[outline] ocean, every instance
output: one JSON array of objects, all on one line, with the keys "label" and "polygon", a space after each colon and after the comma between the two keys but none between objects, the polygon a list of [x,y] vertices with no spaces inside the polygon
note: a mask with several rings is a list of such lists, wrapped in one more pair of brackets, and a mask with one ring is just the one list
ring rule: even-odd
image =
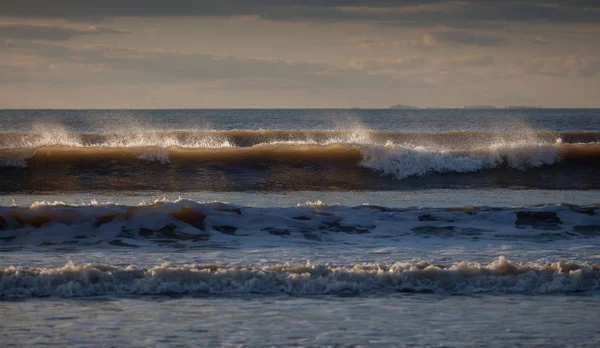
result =
[{"label": "ocean", "polygon": [[3,346],[39,345],[116,346],[593,346],[600,345],[600,115],[600,109],[440,109],[418,110],[217,109],[213,110],[0,110],[0,340]]}]

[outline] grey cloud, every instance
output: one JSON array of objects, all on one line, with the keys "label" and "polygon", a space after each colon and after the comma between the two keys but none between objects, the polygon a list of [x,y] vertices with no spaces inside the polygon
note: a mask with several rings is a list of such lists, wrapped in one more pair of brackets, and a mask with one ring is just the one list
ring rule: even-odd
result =
[{"label": "grey cloud", "polygon": [[433,23],[455,27],[466,27],[488,25],[490,21],[514,21],[587,22],[600,23],[599,12],[600,2],[589,0],[508,0],[504,1],[482,0],[474,0],[463,2],[454,2],[446,0],[334,0],[330,1],[316,0],[219,0],[212,1],[174,0],[167,2],[155,0],[105,0],[101,2],[88,0],[69,0],[55,1],[50,4],[46,1],[38,0],[22,0],[18,2],[0,2],[0,16],[37,17],[79,19],[95,19],[115,17],[169,17],[192,16],[205,17],[209,16],[224,17],[242,15],[254,15],[262,18],[274,20],[349,21],[373,21],[379,23],[394,25],[425,25],[429,26]]},{"label": "grey cloud", "polygon": [[452,68],[464,68],[462,67],[471,68],[477,68],[488,67],[493,66],[495,62],[492,57],[487,56],[485,57],[463,57],[447,60],[446,65]]},{"label": "grey cloud", "polygon": [[564,57],[556,57],[540,58],[519,62],[519,68],[524,71],[530,74],[536,74],[557,77],[566,76],[589,77],[600,76],[600,58],[593,56],[568,56]]},{"label": "grey cloud", "polygon": [[64,41],[69,40],[75,37],[91,35],[110,34],[123,34],[127,32],[123,31],[108,28],[98,27],[99,28],[94,27],[86,30],[76,29],[58,26],[40,26],[17,24],[10,24],[8,25],[0,25],[0,38],[8,39],[27,40],[37,40],[60,41]]},{"label": "grey cloud", "polygon": [[462,31],[453,30],[449,31],[439,31],[426,34],[424,41],[426,45],[436,46],[437,45],[453,44],[479,46],[486,47],[501,46],[506,44],[506,39],[500,36],[485,34],[480,34],[467,31]]},{"label": "grey cloud", "polygon": [[428,32],[421,36],[413,39],[397,40],[390,37],[365,36],[359,37],[352,37],[346,41],[346,45],[362,48],[394,49],[401,48],[413,48],[423,50],[430,50],[436,47],[452,46],[461,45],[487,47],[494,47],[506,45],[507,41],[503,36],[497,35],[479,33],[472,31],[451,29],[453,30],[437,30]]},{"label": "grey cloud", "polygon": [[406,57],[390,60],[368,60],[364,59],[354,60],[350,62],[349,67],[356,69],[368,71],[384,71],[389,70],[398,71],[411,70],[422,66],[426,64],[427,60],[422,57]]},{"label": "grey cloud", "polygon": [[[105,72],[93,78],[105,80],[109,79],[113,83],[174,83],[208,81],[218,81],[230,79],[261,79],[261,81],[289,81],[291,85],[308,85],[327,88],[382,87],[394,85],[406,85],[407,83],[388,76],[374,76],[357,69],[339,67],[326,64],[310,62],[294,62],[275,60],[242,59],[234,57],[224,57],[202,54],[186,54],[177,52],[153,51],[142,51],[123,49],[113,49],[105,47],[74,49],[65,46],[39,42],[15,42],[0,42],[0,49],[11,50],[13,54],[28,55],[45,58],[59,65],[80,65],[101,66]],[[77,80],[77,76],[68,77],[61,75],[56,77],[58,83],[70,78]],[[95,80],[86,75],[84,83],[93,84]]]},{"label": "grey cloud", "polygon": [[346,40],[346,44],[349,46],[361,48],[366,49],[370,49],[374,48],[381,49],[404,48],[409,47],[412,43],[408,40],[398,40],[396,39],[377,36],[359,36],[357,37],[352,37]]},{"label": "grey cloud", "polygon": [[329,1],[315,0],[219,0],[207,1],[185,0],[172,0],[168,2],[157,0],[105,0],[101,2],[90,0],[68,0],[56,1],[50,6],[44,0],[23,0],[16,3],[0,3],[0,14],[10,16],[41,17],[78,18],[128,17],[202,16],[219,16],[258,15],[262,17],[268,17],[279,14],[293,13],[300,9],[319,9],[323,10],[344,7],[401,7],[419,5],[425,3],[442,3],[447,0],[407,0],[403,1],[369,0],[333,0]]},{"label": "grey cloud", "polygon": [[597,9],[600,9],[600,2],[597,2],[593,7],[589,4],[564,1],[550,2],[552,1],[508,1],[483,3],[473,2],[473,6],[464,7],[461,15],[465,18],[484,20],[509,21],[523,22],[532,21],[539,21],[563,23],[591,22],[596,23],[600,23]]}]

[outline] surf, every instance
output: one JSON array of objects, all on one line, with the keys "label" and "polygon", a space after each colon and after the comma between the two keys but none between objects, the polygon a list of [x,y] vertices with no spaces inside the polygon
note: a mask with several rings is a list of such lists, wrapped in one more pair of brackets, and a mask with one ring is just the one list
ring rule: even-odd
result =
[{"label": "surf", "polygon": [[105,248],[111,249],[164,248],[186,249],[220,247],[249,248],[257,243],[278,247],[304,244],[343,245],[348,242],[355,243],[393,245],[411,240],[438,239],[454,239],[458,241],[501,240],[540,242],[578,240],[600,237],[600,207],[596,205],[583,206],[560,204],[511,208],[487,207],[425,208],[397,208],[371,205],[349,206],[326,205],[320,202],[289,207],[267,208],[244,206],[215,202],[199,202],[183,199],[175,201],[142,202],[137,206],[93,202],[80,205],[69,205],[59,202],[37,202],[28,207],[0,207],[0,246],[15,248],[31,248],[43,250],[68,247],[79,250]]},{"label": "surf", "polygon": [[389,264],[357,264],[353,265],[307,264],[303,265],[279,264],[270,266],[213,264],[158,265],[153,267],[139,268],[133,265],[86,264],[67,263],[64,267],[28,267],[12,266],[0,268],[0,298],[8,299],[36,297],[75,297],[117,295],[231,295],[247,294],[311,296],[317,295],[348,294],[360,295],[411,292],[450,294],[562,294],[587,292],[593,295],[600,290],[600,265],[564,261],[544,264],[530,263],[513,263],[502,256],[487,265],[465,261],[449,265],[432,264],[426,261],[400,262]]}]

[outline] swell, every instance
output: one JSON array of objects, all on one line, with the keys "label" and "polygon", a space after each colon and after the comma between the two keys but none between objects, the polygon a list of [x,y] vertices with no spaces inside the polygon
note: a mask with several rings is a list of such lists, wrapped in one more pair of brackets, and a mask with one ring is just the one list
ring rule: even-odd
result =
[{"label": "swell", "polygon": [[495,240],[541,242],[574,240],[600,237],[600,207],[561,204],[515,208],[467,207],[440,209],[420,209],[416,208],[398,209],[367,205],[349,207],[324,205],[320,202],[286,208],[263,208],[231,205],[222,203],[202,203],[186,200],[172,202],[159,201],[138,206],[127,206],[111,204],[93,204],[76,206],[41,202],[28,207],[0,207],[0,245],[13,248],[152,248],[159,247],[180,249],[218,246],[235,247],[254,246],[256,242],[275,247],[292,244],[315,243],[344,244],[348,242],[383,243],[387,246],[405,243],[412,239],[450,238],[464,241]]},{"label": "swell", "polygon": [[303,295],[346,294],[358,295],[403,292],[426,292],[451,294],[495,293],[538,294],[589,293],[596,294],[600,289],[600,265],[565,261],[543,264],[512,263],[502,256],[488,265],[464,261],[449,265],[440,265],[422,261],[387,264],[329,265],[293,265],[285,264],[269,266],[249,265],[192,264],[176,265],[165,264],[153,267],[139,268],[133,265],[83,264],[67,263],[64,267],[48,268],[31,268],[15,266],[0,268],[0,298],[9,299],[35,297],[77,297],[107,295],[163,295],[202,294],[206,295],[249,294],[280,294]]},{"label": "swell", "polygon": [[[562,162],[567,164],[586,163],[600,160],[600,144],[502,144],[484,148],[477,148],[461,151],[444,150],[422,147],[408,147],[389,143],[382,146],[368,144],[361,145],[334,144],[325,146],[317,145],[263,145],[241,148],[159,148],[153,147],[119,148],[89,147],[83,148],[60,146],[31,149],[0,149],[0,160],[5,166],[26,167],[51,164],[55,165],[79,163],[83,166],[87,164],[120,163],[147,161],[156,161],[164,163],[177,162],[190,164],[223,163],[227,164],[244,163],[289,163],[334,164],[361,165],[367,167],[374,167],[376,162],[428,161],[432,163],[424,166],[424,174],[430,171],[444,172],[457,171],[474,171],[487,168],[504,167],[523,169]],[[459,168],[461,162],[466,164],[464,169]],[[419,173],[396,176],[401,178]],[[471,167],[465,162],[472,162]]]},{"label": "swell", "polygon": [[153,190],[262,191],[285,190],[384,190],[455,187],[506,187],[560,189],[600,189],[600,178],[593,173],[600,168],[600,132],[485,132],[461,131],[434,133],[377,132],[364,130],[344,131],[271,130],[257,131],[242,130],[222,131],[160,131],[124,133],[75,134],[54,129],[44,133],[2,133],[0,140],[0,173],[4,179],[0,184],[0,192],[30,191]]},{"label": "swell", "polygon": [[452,150],[419,146],[406,146],[390,143],[381,145],[369,143],[359,144],[339,143],[327,145],[299,144],[269,144],[246,147],[202,148],[116,147],[75,147],[59,146],[32,148],[0,149],[0,173],[3,177],[0,187],[0,191],[79,191],[102,190],[143,190],[147,189],[176,190],[241,191],[250,190],[383,190],[458,187],[506,187],[564,189],[600,189],[600,178],[595,174],[600,168],[600,144],[531,143],[526,141],[517,143],[504,143],[464,150]]}]

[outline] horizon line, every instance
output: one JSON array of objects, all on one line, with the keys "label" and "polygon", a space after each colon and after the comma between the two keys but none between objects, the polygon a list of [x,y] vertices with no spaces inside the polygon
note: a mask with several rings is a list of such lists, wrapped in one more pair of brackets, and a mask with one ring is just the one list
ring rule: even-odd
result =
[{"label": "horizon line", "polygon": [[552,107],[530,106],[514,107],[510,105],[505,107],[484,107],[480,108],[474,107],[423,107],[401,108],[390,108],[392,107],[376,108],[346,107],[329,107],[324,108],[318,107],[234,107],[188,108],[104,108],[0,108],[0,111],[37,110],[79,110],[83,111],[92,110],[397,110],[401,111],[430,110],[561,110],[574,109],[589,110],[600,109],[600,106],[594,107]]}]

